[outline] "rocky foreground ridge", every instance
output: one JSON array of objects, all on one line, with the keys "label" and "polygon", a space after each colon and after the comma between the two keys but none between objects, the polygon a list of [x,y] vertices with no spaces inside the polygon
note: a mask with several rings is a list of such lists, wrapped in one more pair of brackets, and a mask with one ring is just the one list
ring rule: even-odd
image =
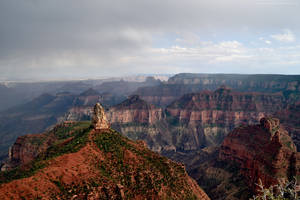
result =
[{"label": "rocky foreground ridge", "polygon": [[[159,155],[149,150],[146,146],[144,142],[134,142],[122,136],[117,132],[109,128],[103,112],[103,108],[98,104],[94,109],[96,113],[92,125],[88,122],[68,122],[57,126],[51,131],[38,135],[23,136],[12,148],[11,157],[10,161],[14,162],[18,161],[18,167],[1,173],[0,176],[0,199],[6,199],[119,199],[209,199],[208,197],[192,178],[189,177],[185,171],[184,166]],[[33,154],[31,151],[32,147],[40,153]],[[100,121],[105,124],[99,124]]]}]

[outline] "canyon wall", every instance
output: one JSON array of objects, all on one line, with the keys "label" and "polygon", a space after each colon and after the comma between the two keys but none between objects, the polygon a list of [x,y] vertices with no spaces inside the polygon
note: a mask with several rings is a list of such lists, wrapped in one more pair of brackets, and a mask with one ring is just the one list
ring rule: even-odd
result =
[{"label": "canyon wall", "polygon": [[226,87],[222,87],[215,91],[204,91],[197,93],[187,94],[164,109],[158,108],[153,105],[148,103],[137,96],[133,96],[119,105],[112,107],[108,113],[108,118],[113,126],[127,136],[133,139],[138,139],[145,140],[151,149],[160,152],[172,150],[175,151],[193,151],[201,149],[205,147],[220,145],[227,133],[241,124],[256,123],[263,117],[273,114],[276,111],[285,108],[286,104],[284,96],[280,93],[267,94],[250,92],[235,92]]},{"label": "canyon wall", "polygon": [[192,74],[184,73],[182,74],[178,74],[170,78],[167,83],[163,83],[160,85],[152,87],[143,87],[138,89],[134,94],[140,95],[140,97],[150,103],[164,107],[178,99],[183,95],[188,93],[199,92],[205,90],[217,90],[221,85],[225,85],[237,91],[244,92],[260,92],[271,93],[282,92],[287,99],[292,102],[299,100],[300,92],[300,75],[251,75],[229,74]]}]

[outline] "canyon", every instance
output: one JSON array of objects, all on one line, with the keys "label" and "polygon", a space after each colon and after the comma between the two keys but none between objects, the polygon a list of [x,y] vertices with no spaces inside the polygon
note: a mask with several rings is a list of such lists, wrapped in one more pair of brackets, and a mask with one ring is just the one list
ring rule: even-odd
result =
[{"label": "canyon", "polygon": [[215,146],[220,145],[224,138],[233,128],[242,124],[249,124],[257,123],[262,117],[271,115],[280,110],[286,108],[286,102],[284,96],[280,93],[272,93],[236,92],[224,86],[214,91],[204,91],[197,93],[187,94],[175,101],[164,109],[160,108],[148,103],[137,96],[132,97],[122,103],[115,106],[111,107],[108,113],[108,117],[113,127],[132,139],[137,139],[144,140],[151,149],[158,152],[165,153],[168,151],[182,152],[191,151],[196,151],[206,147]]},{"label": "canyon", "polygon": [[[86,126],[84,121],[92,119],[95,104],[100,101],[110,127],[139,144],[168,158],[184,164],[188,173],[207,193],[213,199],[225,199],[230,200],[247,199],[256,192],[255,185],[260,178],[265,186],[277,184],[279,180],[290,180],[292,176],[299,177],[299,155],[296,149],[300,149],[299,118],[299,76],[261,75],[256,77],[252,75],[227,75],[181,74],[172,77],[166,82],[156,83],[152,86],[140,87],[130,95],[116,95],[108,92],[102,93],[95,89],[90,88],[79,94],[64,92],[55,95],[45,94],[26,104],[4,111],[0,117],[0,131],[3,141],[0,145],[3,159],[9,154],[9,161],[2,165],[2,170],[10,170],[23,164],[25,166],[53,147],[58,142],[62,142],[62,146],[67,145],[73,140],[70,132],[80,120],[81,126]],[[111,85],[123,85],[121,81]],[[115,93],[120,93],[119,89],[115,87]],[[26,134],[44,132],[40,134]]]},{"label": "canyon", "polygon": [[182,73],[170,77],[168,81],[156,86],[138,88],[135,93],[148,102],[155,105],[165,107],[185,94],[190,93],[196,93],[205,90],[213,91],[217,89],[222,85],[226,85],[236,91],[243,92],[256,92],[273,93],[280,92],[291,102],[299,101],[300,87],[300,75],[271,75],[266,74],[264,75],[226,74],[204,74]]}]

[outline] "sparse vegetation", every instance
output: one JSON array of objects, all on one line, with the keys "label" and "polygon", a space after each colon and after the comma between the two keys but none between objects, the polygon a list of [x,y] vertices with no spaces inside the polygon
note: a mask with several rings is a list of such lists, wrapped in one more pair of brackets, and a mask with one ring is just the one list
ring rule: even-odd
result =
[{"label": "sparse vegetation", "polygon": [[262,183],[260,179],[259,178],[259,182],[257,185],[259,188],[259,194],[255,196],[251,199],[249,200],[299,200],[299,195],[297,194],[296,187],[296,183],[297,183],[296,179],[293,180],[289,182],[283,183],[278,184],[270,187],[269,188],[265,188]]},{"label": "sparse vegetation", "polygon": [[[98,161],[97,166],[100,171],[100,173],[110,181],[117,183],[121,183],[126,188],[124,192],[127,198],[134,197],[132,191],[134,191],[134,195],[139,194],[145,194],[147,197],[147,193],[153,193],[157,195],[163,187],[171,188],[172,191],[180,190],[185,189],[185,194],[186,199],[194,199],[192,192],[184,188],[184,181],[179,178],[184,176],[185,172],[183,167],[175,163],[167,161],[168,159],[150,151],[150,150],[142,148],[143,149],[138,148],[130,141],[117,132],[113,131],[109,132],[103,132],[95,136],[94,140],[99,149],[104,152],[110,158],[103,161]],[[132,152],[132,153],[139,158],[134,162],[139,162],[136,165],[128,162],[131,162],[125,157],[126,151]],[[159,173],[153,173],[152,170],[159,171]]]},{"label": "sparse vegetation", "polygon": [[80,122],[67,129],[64,127],[57,129],[54,133],[59,133],[59,138],[63,138],[67,139],[69,137],[74,137],[69,142],[63,145],[64,140],[60,140],[56,144],[49,147],[46,152],[41,153],[34,161],[27,165],[21,168],[19,167],[15,169],[9,171],[1,172],[0,175],[0,184],[8,182],[15,179],[25,178],[33,175],[40,169],[44,168],[47,164],[47,160],[58,156],[67,153],[72,153],[77,151],[83,147],[86,143],[88,139],[87,137],[89,130],[90,122]]}]

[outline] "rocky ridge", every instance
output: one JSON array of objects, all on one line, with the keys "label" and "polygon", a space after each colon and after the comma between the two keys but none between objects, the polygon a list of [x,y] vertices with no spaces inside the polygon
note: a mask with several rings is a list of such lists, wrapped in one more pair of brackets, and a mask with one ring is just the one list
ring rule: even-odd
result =
[{"label": "rocky ridge", "polygon": [[235,90],[241,92],[258,92],[271,93],[282,92],[288,101],[293,102],[300,99],[300,75],[253,75],[231,74],[203,74],[181,73],[169,78],[168,82],[156,86],[139,88],[135,93],[148,102],[155,105],[164,107],[188,93],[197,93],[204,90],[209,90],[213,91],[217,89],[222,85],[226,85]]},{"label": "rocky ridge", "polygon": [[[122,136],[114,130],[107,128],[107,121],[105,121],[102,114],[100,105],[96,105],[94,122],[92,124],[85,122],[66,122],[64,126],[60,127],[44,134],[46,139],[51,134],[57,137],[54,142],[29,161],[24,157],[19,159],[27,162],[22,163],[16,168],[12,170],[0,173],[0,199],[32,199],[36,198],[49,199],[141,199],[149,198],[154,199],[209,199],[208,197],[192,178],[188,176],[184,168],[181,164],[172,161],[153,152],[146,148],[144,142],[134,142]],[[30,145],[23,145],[19,146],[20,140],[16,145],[20,147],[14,148],[14,152],[20,152],[19,155],[24,156],[22,148],[28,148]],[[43,140],[39,142],[41,147],[50,140]],[[40,135],[32,135],[27,138],[40,138]],[[100,122],[105,123],[105,125],[98,126]]]}]

